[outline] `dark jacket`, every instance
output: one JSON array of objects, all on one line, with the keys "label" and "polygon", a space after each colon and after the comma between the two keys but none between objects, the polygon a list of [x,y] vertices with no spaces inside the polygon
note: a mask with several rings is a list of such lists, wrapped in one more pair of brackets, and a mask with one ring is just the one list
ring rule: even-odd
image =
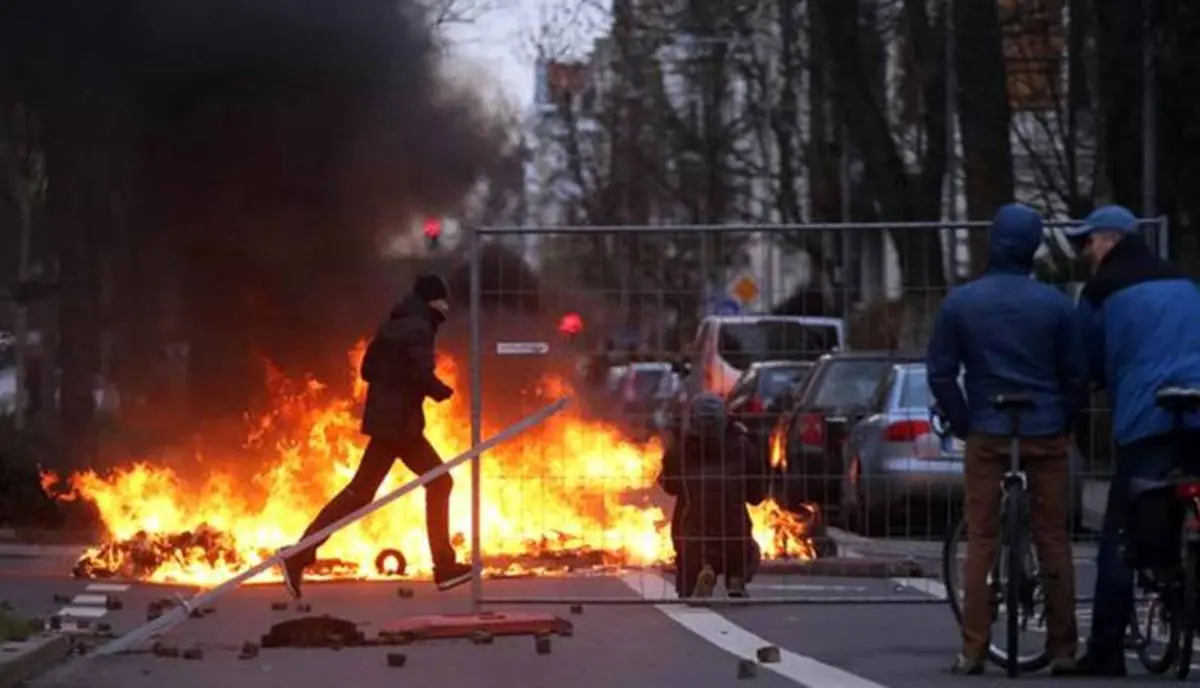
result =
[{"label": "dark jacket", "polygon": [[362,432],[373,438],[402,440],[423,432],[425,424],[423,402],[428,397],[438,400],[447,398],[451,391],[435,374],[435,335],[444,317],[418,297],[408,296],[395,307],[369,344],[361,365],[361,377],[369,384],[362,420]]},{"label": "dark jacket", "polygon": [[[1128,235],[1113,247],[1084,289],[1078,308],[1078,322],[1094,384],[1105,385],[1113,408],[1113,439],[1119,446],[1171,431],[1175,419],[1156,405],[1156,391],[1167,386],[1200,387],[1200,290],[1179,269],[1153,255],[1140,236]],[[1189,427],[1200,427],[1200,418],[1186,419]]]},{"label": "dark jacket", "polygon": [[661,487],[676,499],[672,522],[672,535],[677,547],[683,540],[718,537],[724,540],[752,540],[752,525],[746,505],[759,505],[766,497],[766,481],[762,461],[744,432],[731,425],[723,435],[707,436],[686,431],[671,441],[664,452],[662,470],[658,480]]},{"label": "dark jacket", "polygon": [[[927,352],[928,377],[932,394],[954,433],[962,438],[970,434],[1008,435],[1012,430],[1010,417],[993,409],[991,398],[1002,393],[1032,394],[1036,408],[1021,417],[1021,435],[1036,437],[1066,434],[1087,397],[1087,371],[1076,336],[1072,303],[1064,293],[1031,278],[1034,255],[1042,239],[1042,220],[1033,210],[1013,204],[999,211],[989,235],[989,268],[981,278],[953,290],[945,299],[938,314]],[[965,369],[965,398],[957,380],[961,371]]]}]

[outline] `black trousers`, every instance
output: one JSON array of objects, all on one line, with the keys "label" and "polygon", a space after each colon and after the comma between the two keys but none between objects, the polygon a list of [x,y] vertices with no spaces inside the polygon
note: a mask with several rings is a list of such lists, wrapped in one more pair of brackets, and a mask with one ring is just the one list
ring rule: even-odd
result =
[{"label": "black trousers", "polygon": [[[403,440],[372,438],[368,444],[355,474],[351,480],[318,514],[303,534],[306,537],[373,501],[378,490],[398,457],[412,472],[420,475],[438,467],[443,463],[436,451],[423,435],[417,435],[411,439]],[[454,562],[455,554],[450,540],[449,525],[450,498],[453,485],[451,476],[446,474],[425,485],[427,535],[434,566]],[[317,549],[326,541],[322,540],[312,547],[297,555],[306,566],[315,561]]]}]

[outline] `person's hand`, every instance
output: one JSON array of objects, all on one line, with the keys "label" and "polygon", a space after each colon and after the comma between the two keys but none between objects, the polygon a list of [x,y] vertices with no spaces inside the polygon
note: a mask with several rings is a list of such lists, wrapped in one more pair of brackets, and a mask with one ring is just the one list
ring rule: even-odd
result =
[{"label": "person's hand", "polygon": [[450,387],[439,381],[434,391],[430,396],[437,402],[443,402],[451,398],[455,391]]},{"label": "person's hand", "polygon": [[743,435],[748,434],[748,429],[746,425],[740,421],[732,421],[731,426],[735,432]]}]

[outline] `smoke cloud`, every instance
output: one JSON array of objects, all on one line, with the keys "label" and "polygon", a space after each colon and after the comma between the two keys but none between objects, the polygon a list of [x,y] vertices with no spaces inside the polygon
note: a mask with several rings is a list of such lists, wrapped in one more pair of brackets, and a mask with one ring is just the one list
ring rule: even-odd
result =
[{"label": "smoke cloud", "polygon": [[[133,167],[123,201],[137,212],[138,261],[161,261],[144,280],[147,291],[179,293],[174,316],[166,317],[190,345],[193,410],[238,417],[263,390],[263,360],[271,360],[288,375],[311,373],[325,380],[345,380],[345,353],[356,337],[367,334],[397,295],[378,255],[380,234],[408,228],[416,215],[451,211],[503,148],[504,133],[479,98],[443,77],[443,52],[423,7],[411,0],[14,0],[4,7],[7,69],[24,70],[48,121],[47,136],[66,130],[106,151],[105,165]],[[114,130],[125,149],[113,154]]]}]

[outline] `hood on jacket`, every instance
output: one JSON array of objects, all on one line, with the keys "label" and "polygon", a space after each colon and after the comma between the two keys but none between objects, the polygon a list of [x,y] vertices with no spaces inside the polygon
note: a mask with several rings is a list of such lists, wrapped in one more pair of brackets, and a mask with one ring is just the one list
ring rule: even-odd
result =
[{"label": "hood on jacket", "polygon": [[1041,216],[1034,210],[1022,204],[1012,203],[1002,207],[993,220],[988,243],[989,254],[988,271],[1018,272],[1026,275],[1032,272],[1035,254],[1043,239],[1043,224]]},{"label": "hood on jacket", "polygon": [[397,319],[407,317],[420,317],[428,320],[436,327],[445,322],[445,316],[439,311],[431,306],[422,298],[414,294],[408,294],[399,301],[392,309],[389,315],[389,319]]},{"label": "hood on jacket", "polygon": [[719,437],[723,434],[727,424],[727,416],[725,402],[720,396],[710,392],[705,392],[696,395],[690,402],[688,418],[689,422],[689,430],[694,434],[705,437]]}]

